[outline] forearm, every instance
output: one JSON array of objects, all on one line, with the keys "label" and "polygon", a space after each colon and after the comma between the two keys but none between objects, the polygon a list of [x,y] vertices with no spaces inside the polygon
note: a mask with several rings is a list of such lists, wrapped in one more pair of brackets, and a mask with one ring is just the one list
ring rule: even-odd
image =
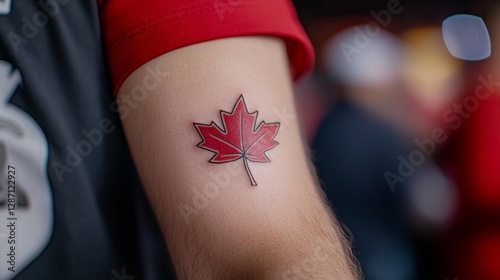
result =
[{"label": "forearm", "polygon": [[243,265],[248,265],[248,260],[259,260],[263,265],[254,267],[256,269],[241,269],[236,265],[235,277],[221,277],[217,279],[267,279],[271,280],[278,279],[319,279],[344,279],[348,280],[361,279],[359,270],[343,235],[340,231],[338,225],[334,224],[329,216],[315,217],[308,218],[302,215],[303,222],[301,224],[302,230],[291,235],[285,240],[271,240],[267,247],[262,248],[261,252],[267,252],[267,254],[258,256],[260,258],[247,258]]},{"label": "forearm", "polygon": [[[281,279],[283,274],[293,273],[305,262],[312,262],[317,269],[306,275],[318,275],[317,279],[354,279],[352,265],[338,227],[334,226],[310,172],[299,131],[285,49],[280,40],[272,38],[253,37],[224,39],[191,46],[177,50],[150,61],[132,74],[122,86],[118,100],[123,107],[132,97],[137,85],[146,82],[151,69],[163,69],[165,78],[155,87],[151,86],[146,96],[122,115],[130,146],[148,195],[161,226],[175,266],[180,279]],[[216,122],[222,127],[220,110],[231,111],[241,94],[250,113],[258,110],[257,122],[280,123],[275,139],[280,144],[266,152],[271,162],[262,163],[245,162],[245,154],[238,160],[217,164],[210,163],[213,154],[199,147],[201,133],[192,124]],[[315,251],[320,251],[320,259],[315,256]]]}]

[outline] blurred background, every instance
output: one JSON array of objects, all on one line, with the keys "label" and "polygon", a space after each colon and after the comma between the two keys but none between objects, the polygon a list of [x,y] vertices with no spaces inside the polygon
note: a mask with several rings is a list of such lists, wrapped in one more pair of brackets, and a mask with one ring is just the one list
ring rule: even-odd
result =
[{"label": "blurred background", "polygon": [[[459,279],[500,280],[500,61],[500,1],[465,1],[357,0],[343,1],[321,0],[294,0],[296,8],[316,50],[317,62],[314,72],[300,83],[297,89],[298,106],[322,185],[351,242],[366,280]],[[443,40],[442,24],[445,19],[456,14],[473,14],[483,19],[491,37],[491,56],[477,61],[467,61],[452,57]],[[484,47],[483,40],[470,33],[470,41]]]}]

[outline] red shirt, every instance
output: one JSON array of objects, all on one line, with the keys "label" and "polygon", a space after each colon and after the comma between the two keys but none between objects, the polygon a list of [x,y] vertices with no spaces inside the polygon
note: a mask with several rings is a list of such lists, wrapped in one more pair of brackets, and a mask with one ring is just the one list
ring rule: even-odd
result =
[{"label": "red shirt", "polygon": [[289,0],[160,0],[145,0],[141,1],[123,0],[98,0],[102,29],[115,95],[123,82],[129,74],[146,62],[169,51],[189,45],[202,42],[226,37],[256,35],[268,35],[282,37],[285,41],[293,75],[295,79],[311,68],[314,60],[312,46],[298,20],[293,6]]}]

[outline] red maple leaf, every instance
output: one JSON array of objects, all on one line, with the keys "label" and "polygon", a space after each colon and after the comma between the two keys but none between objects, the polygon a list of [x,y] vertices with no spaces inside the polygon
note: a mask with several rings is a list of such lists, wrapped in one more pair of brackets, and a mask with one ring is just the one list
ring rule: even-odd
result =
[{"label": "red maple leaf", "polygon": [[238,160],[242,157],[245,169],[248,175],[252,186],[256,186],[257,184],[248,166],[248,161],[265,163],[270,161],[265,152],[280,144],[273,140],[279,129],[280,123],[266,123],[263,121],[256,127],[258,112],[249,113],[247,109],[243,96],[240,96],[235,105],[232,112],[220,111],[222,123],[222,129],[214,122],[208,124],[193,123],[202,139],[202,141],[197,146],[201,148],[216,153],[209,161],[211,163],[224,163]]}]

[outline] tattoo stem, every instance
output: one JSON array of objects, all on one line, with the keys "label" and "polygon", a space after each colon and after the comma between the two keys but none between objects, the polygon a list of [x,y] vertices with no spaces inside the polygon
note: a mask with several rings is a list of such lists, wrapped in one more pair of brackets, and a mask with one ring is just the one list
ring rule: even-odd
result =
[{"label": "tattoo stem", "polygon": [[249,168],[246,156],[243,156],[243,160],[245,168],[251,182],[252,187],[253,186],[257,186],[257,184]]}]

